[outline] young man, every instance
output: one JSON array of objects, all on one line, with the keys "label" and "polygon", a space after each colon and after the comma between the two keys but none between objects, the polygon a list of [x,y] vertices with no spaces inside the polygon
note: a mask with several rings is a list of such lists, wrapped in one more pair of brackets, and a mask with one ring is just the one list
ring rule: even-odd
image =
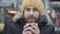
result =
[{"label": "young man", "polygon": [[[42,12],[43,14],[44,5],[41,0],[24,0],[21,6],[21,14],[20,14],[16,16],[15,17],[15,18],[13,18],[18,20],[15,20],[16,24],[16,26],[19,28],[17,29],[21,32],[18,34],[54,34],[54,27],[51,25],[45,25],[47,24],[47,20],[46,18],[47,17],[44,16],[43,16]],[[40,21],[44,20],[43,21],[43,22]],[[44,19],[43,17],[44,17],[45,17]],[[17,17],[18,18],[16,18],[16,17]]]},{"label": "young man", "polygon": [[15,13],[12,13],[12,11],[10,12],[6,11],[4,17],[4,22],[0,23],[0,34],[19,34],[17,28],[16,29],[14,22],[13,24],[12,19]]}]

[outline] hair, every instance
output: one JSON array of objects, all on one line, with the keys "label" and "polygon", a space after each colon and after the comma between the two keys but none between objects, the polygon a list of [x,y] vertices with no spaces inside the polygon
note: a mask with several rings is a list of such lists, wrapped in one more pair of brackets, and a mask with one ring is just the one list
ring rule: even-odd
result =
[{"label": "hair", "polygon": [[16,22],[16,20],[20,19],[22,17],[21,13],[17,13],[13,18],[13,21]]}]

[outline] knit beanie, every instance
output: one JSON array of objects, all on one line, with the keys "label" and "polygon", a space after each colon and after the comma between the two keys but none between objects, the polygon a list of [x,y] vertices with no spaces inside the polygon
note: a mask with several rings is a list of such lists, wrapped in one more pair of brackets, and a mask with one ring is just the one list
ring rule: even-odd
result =
[{"label": "knit beanie", "polygon": [[41,17],[42,14],[44,9],[44,5],[42,1],[43,0],[23,0],[21,7],[21,12],[22,16],[25,8],[25,7],[30,5],[36,7],[39,11]]}]

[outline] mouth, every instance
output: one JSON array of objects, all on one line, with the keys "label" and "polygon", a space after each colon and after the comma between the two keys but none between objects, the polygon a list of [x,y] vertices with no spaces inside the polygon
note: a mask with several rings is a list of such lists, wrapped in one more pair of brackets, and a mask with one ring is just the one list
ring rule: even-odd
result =
[{"label": "mouth", "polygon": [[34,17],[30,17],[27,19],[36,19]]},{"label": "mouth", "polygon": [[30,17],[26,20],[29,22],[35,22],[36,19],[34,17]]}]

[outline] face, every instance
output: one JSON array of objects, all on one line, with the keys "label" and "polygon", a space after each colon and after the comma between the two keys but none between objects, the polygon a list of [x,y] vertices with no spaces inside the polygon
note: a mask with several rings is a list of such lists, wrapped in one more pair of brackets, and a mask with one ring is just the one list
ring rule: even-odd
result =
[{"label": "face", "polygon": [[39,16],[39,10],[33,6],[27,6],[24,11],[24,16],[26,20],[27,23],[35,23]]}]

